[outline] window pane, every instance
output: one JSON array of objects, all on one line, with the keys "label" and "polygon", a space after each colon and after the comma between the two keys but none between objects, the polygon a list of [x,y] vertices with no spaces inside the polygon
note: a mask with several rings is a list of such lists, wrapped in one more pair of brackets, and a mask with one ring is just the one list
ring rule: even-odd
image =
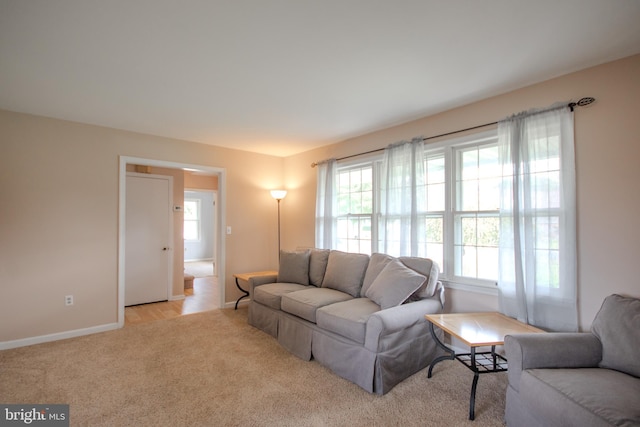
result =
[{"label": "window pane", "polygon": [[481,279],[494,280],[498,277],[498,261],[499,251],[497,247],[477,247],[477,278]]},{"label": "window pane", "polygon": [[431,184],[427,186],[427,205],[426,207],[427,211],[445,211],[445,186],[444,182],[439,184]]},{"label": "window pane", "polygon": [[498,210],[500,205],[499,203],[500,199],[500,188],[501,178],[486,178],[478,181],[479,186],[478,209],[483,211],[488,210]]},{"label": "window pane", "polygon": [[186,220],[188,221],[184,221],[183,238],[187,240],[199,240],[198,226],[198,222],[196,221]]},{"label": "window pane", "polygon": [[199,200],[184,200],[184,220],[195,220],[199,219]]},{"label": "window pane", "polygon": [[499,217],[481,217],[477,219],[477,246],[483,246],[487,247],[489,246],[494,247],[498,247],[499,243]]}]

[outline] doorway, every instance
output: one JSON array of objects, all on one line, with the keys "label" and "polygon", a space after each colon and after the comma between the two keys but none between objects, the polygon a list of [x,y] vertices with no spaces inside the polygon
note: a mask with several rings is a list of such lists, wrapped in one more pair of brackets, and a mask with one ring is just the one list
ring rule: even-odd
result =
[{"label": "doorway", "polygon": [[[118,271],[118,323],[120,327],[124,326],[125,316],[126,264],[126,223],[127,165],[133,165],[166,168],[184,171],[198,171],[205,174],[215,175],[218,181],[217,198],[217,203],[215,207],[215,214],[216,222],[215,226],[217,235],[222,235],[226,225],[225,211],[226,189],[226,171],[222,168],[141,158],[124,156],[120,156],[119,169],[119,210]],[[219,308],[224,307],[225,295],[225,246],[222,239],[216,239],[214,250],[214,260],[216,267],[217,278],[220,284],[219,289]],[[170,293],[169,300],[176,300],[183,299],[185,295],[174,295]],[[174,212],[181,210],[182,206],[176,205],[172,207]]]},{"label": "doorway", "polygon": [[[185,272],[197,276],[208,275],[212,276],[217,275],[215,261],[215,249],[217,245],[216,219],[217,191],[213,190],[208,190],[185,188],[184,195],[184,252]],[[189,271],[191,267],[195,271]]]}]

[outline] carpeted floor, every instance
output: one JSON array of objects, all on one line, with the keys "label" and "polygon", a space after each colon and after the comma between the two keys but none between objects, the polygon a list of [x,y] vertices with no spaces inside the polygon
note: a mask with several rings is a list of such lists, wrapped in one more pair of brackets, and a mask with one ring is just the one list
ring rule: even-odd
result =
[{"label": "carpeted floor", "polygon": [[372,395],[334,374],[314,361],[302,361],[281,348],[275,339],[246,324],[247,309],[218,310],[136,325],[114,331],[0,352],[0,403],[70,403],[71,426],[391,426],[503,426],[506,373],[483,375],[479,381],[476,402],[476,421],[467,421],[470,386],[473,374],[457,361],[445,361],[436,366],[432,379],[427,379],[426,369],[412,376],[383,396]]},{"label": "carpeted floor", "polygon": [[196,261],[192,262],[184,262],[184,268],[186,274],[190,274],[197,278],[212,276],[214,275],[213,262],[211,261]]}]

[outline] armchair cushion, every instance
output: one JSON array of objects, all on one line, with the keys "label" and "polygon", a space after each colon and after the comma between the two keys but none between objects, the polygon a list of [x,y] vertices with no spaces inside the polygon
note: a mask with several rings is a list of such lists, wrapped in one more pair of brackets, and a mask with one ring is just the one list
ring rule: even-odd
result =
[{"label": "armchair cushion", "polygon": [[640,300],[613,294],[606,298],[591,327],[592,333],[598,337],[602,343],[602,360],[599,365],[604,368],[614,369],[640,378],[640,358],[638,358],[638,343],[640,343]]},{"label": "armchair cushion", "polygon": [[556,420],[553,425],[584,426],[635,425],[640,418],[640,381],[626,374],[613,370],[598,368],[584,368],[576,375],[576,369],[532,369],[524,372],[521,380],[520,395],[530,411],[535,414],[544,414],[545,421]]},{"label": "armchair cushion", "polygon": [[548,334],[514,334],[505,336],[504,346],[509,363],[508,375],[510,384],[518,391],[520,387],[520,380],[522,372],[528,369],[545,368],[597,368],[602,356],[601,343],[592,333],[550,333]]}]

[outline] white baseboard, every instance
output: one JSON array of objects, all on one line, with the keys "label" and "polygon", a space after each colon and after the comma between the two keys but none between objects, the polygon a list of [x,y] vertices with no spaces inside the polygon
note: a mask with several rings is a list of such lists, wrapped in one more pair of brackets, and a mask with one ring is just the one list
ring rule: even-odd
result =
[{"label": "white baseboard", "polygon": [[[251,299],[246,298],[239,302],[238,307],[244,306],[249,304],[250,300]],[[231,302],[227,302],[224,304],[224,308],[234,308],[236,303],[237,302],[233,301]]]},{"label": "white baseboard", "polygon": [[185,295],[183,294],[179,295],[172,295],[169,299],[169,301],[183,300],[185,299]]},{"label": "white baseboard", "polygon": [[0,342],[0,350],[4,350],[32,345],[82,336],[102,332],[118,329],[121,327],[116,323],[112,323],[108,324],[93,327],[80,329],[45,335],[21,339],[9,341]]}]

